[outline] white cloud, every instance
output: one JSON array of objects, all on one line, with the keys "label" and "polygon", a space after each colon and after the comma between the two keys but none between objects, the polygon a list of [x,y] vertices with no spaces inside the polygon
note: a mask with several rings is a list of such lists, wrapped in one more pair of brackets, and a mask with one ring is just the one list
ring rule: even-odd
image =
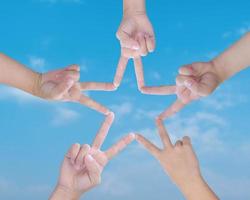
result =
[{"label": "white cloud", "polygon": [[135,113],[134,115],[135,119],[139,120],[147,118],[146,119],[154,120],[162,111],[158,110],[149,110],[143,109],[145,110],[141,109],[135,109],[137,110],[133,113]]},{"label": "white cloud", "polygon": [[0,96],[0,100],[13,100],[19,102],[17,103],[22,103],[39,102],[43,102],[43,100],[30,94],[18,89],[6,86],[0,86],[0,91],[1,95]]},{"label": "white cloud", "polygon": [[[28,185],[20,184],[17,183],[12,180],[8,179],[4,177],[0,177],[0,197],[5,199],[9,199],[14,198],[21,196],[30,197],[39,197],[44,196],[44,198],[46,198],[53,188],[50,186],[46,184],[32,184]],[[39,199],[41,198],[36,198]]]},{"label": "white cloud", "polygon": [[237,36],[242,36],[248,32],[250,31],[250,22],[248,22],[244,23],[241,27],[239,27],[234,30],[227,31],[222,34],[222,38],[225,39],[227,39],[235,36],[239,37]]},{"label": "white cloud", "polygon": [[29,66],[33,68],[31,69],[33,69],[40,72],[44,72],[45,70],[45,68],[46,60],[43,58],[35,56],[29,56]]},{"label": "white cloud", "polygon": [[119,119],[125,116],[126,115],[130,114],[132,112],[133,106],[130,102],[123,102],[125,103],[121,103],[120,105],[111,105],[110,107],[112,111],[113,109],[114,113],[115,111],[116,119]]},{"label": "white cloud", "polygon": [[79,113],[77,113],[77,112],[73,110],[68,108],[67,108],[60,107],[56,108],[53,120],[52,119],[52,124],[56,126],[59,126],[64,125],[71,122],[75,120],[79,117]]},{"label": "white cloud", "polygon": [[225,87],[222,89],[219,88],[214,94],[208,97],[203,99],[200,101],[203,105],[204,107],[211,108],[217,110],[221,110],[226,108],[235,106],[243,103],[247,103],[248,101],[247,95],[241,94],[232,93],[233,90],[237,91],[237,89],[234,89],[234,86],[231,87],[229,84],[227,87]]}]

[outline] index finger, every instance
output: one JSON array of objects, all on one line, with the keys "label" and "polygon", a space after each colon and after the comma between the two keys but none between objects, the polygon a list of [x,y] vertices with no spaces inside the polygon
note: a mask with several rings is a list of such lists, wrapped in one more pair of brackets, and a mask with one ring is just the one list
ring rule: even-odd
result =
[{"label": "index finger", "polygon": [[143,66],[141,57],[139,56],[140,57],[136,58],[133,59],[134,63],[135,72],[137,81],[138,87],[140,90],[144,87],[145,83],[144,78]]},{"label": "index finger", "polygon": [[104,114],[108,114],[110,111],[104,106],[90,98],[82,94],[81,95],[78,101],[79,101],[79,103],[84,105],[92,109]]},{"label": "index finger", "polygon": [[131,134],[128,135],[123,138],[118,142],[115,144],[109,149],[105,152],[106,156],[107,156],[108,160],[110,160],[120,152],[126,147],[135,139],[135,135],[131,133]]},{"label": "index finger", "polygon": [[100,148],[102,145],[105,139],[112,124],[114,119],[114,113],[110,112],[106,117],[105,120],[102,125],[97,135],[96,136],[92,145],[92,147],[96,149],[100,149]]},{"label": "index finger", "polygon": [[178,99],[163,112],[159,115],[159,118],[163,120],[170,117],[176,113],[178,112],[185,107],[186,103],[185,105],[181,100]]},{"label": "index finger", "polygon": [[121,56],[119,60],[116,72],[113,83],[114,83],[114,84],[117,88],[120,84],[122,80],[128,61],[128,58],[126,58],[122,56]]},{"label": "index finger", "polygon": [[164,125],[162,120],[158,118],[156,121],[156,123],[160,137],[162,141],[164,148],[169,147],[173,147],[173,145],[171,141],[168,133]]}]

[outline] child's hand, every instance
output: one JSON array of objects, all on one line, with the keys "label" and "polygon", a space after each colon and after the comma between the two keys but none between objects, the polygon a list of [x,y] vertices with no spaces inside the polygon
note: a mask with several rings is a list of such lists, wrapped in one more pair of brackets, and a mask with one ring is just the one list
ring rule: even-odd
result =
[{"label": "child's hand", "polygon": [[77,92],[80,97],[80,87],[79,87],[77,82],[79,81],[80,75],[80,70],[79,66],[75,65],[72,65],[68,67],[67,68],[54,71],[52,71],[42,74],[39,81],[37,81],[37,87],[35,94],[40,97],[45,99],[52,100],[58,100],[65,101],[70,100],[72,89],[77,88]]},{"label": "child's hand", "polygon": [[141,135],[136,135],[136,140],[141,144],[159,161],[165,172],[169,175],[171,179],[179,188],[183,193],[186,198],[191,200],[195,199],[212,200],[217,199],[217,198],[207,185],[203,179],[200,170],[198,161],[194,151],[191,144],[190,138],[186,136],[181,140],[179,140],[173,145],[165,128],[163,124],[162,120],[159,119],[156,121],[158,129],[163,145],[163,149],[160,149],[153,144]]},{"label": "child's hand", "polygon": [[145,56],[150,52],[154,51],[155,47],[155,40],[154,31],[152,26],[145,12],[141,12],[143,13],[131,13],[125,14],[116,35],[120,42],[120,43],[122,50],[121,49],[122,56],[129,58],[134,58],[140,56]]},{"label": "child's hand", "polygon": [[223,79],[217,71],[215,66],[213,62],[209,62],[205,63],[199,62],[201,63],[192,63],[194,64],[184,66],[179,69],[179,74],[176,79],[177,91],[178,98],[184,103],[187,103],[193,100],[198,98],[207,96],[213,92],[223,80]]},{"label": "child's hand", "polygon": [[[63,193],[68,194],[69,198],[63,198],[66,199],[78,199],[81,195],[97,185],[101,183],[101,175],[104,168],[113,157],[115,156],[134,140],[134,134],[129,134],[122,139],[112,147],[104,152],[94,146],[98,145],[93,143],[93,146],[85,145],[81,146],[78,144],[74,144],[70,149],[66,155],[62,164],[60,175],[59,179],[58,184],[55,190],[54,195],[52,195],[51,200],[61,199],[56,197],[58,193]],[[97,140],[100,140],[96,138],[96,142],[99,143]]]}]

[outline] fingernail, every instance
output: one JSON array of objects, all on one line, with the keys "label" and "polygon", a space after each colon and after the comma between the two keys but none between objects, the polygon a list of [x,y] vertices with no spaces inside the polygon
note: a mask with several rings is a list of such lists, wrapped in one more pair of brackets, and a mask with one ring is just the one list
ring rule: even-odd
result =
[{"label": "fingernail", "polygon": [[137,136],[133,133],[131,133],[128,135],[132,138],[130,139],[135,139],[136,137]]},{"label": "fingernail", "polygon": [[191,80],[186,80],[185,82],[184,80],[184,85],[187,87],[191,87],[193,83],[192,82]]},{"label": "fingernail", "polygon": [[93,161],[95,159],[90,155],[89,154],[85,157],[90,161]]},{"label": "fingernail", "polygon": [[135,45],[134,46],[133,44],[132,49],[137,50],[141,49],[140,48],[139,46]]}]

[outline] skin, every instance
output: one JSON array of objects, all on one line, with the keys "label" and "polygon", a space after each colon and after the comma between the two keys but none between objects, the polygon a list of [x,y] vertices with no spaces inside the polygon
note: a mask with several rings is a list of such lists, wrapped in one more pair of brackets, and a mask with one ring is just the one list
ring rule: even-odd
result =
[{"label": "skin", "polygon": [[115,89],[114,84],[93,82],[87,82],[79,83],[80,73],[80,67],[77,65],[71,65],[63,69],[52,71],[42,74],[35,72],[7,56],[3,54],[0,54],[0,83],[8,85],[20,89],[29,93],[35,96],[48,100],[63,101],[67,101],[79,103],[97,111],[105,115],[105,120],[100,130],[104,133],[108,134],[107,133],[113,121],[114,115],[110,110],[105,107],[82,93],[83,92],[89,90],[100,90],[111,91]]},{"label": "skin", "polygon": [[95,139],[91,147],[87,144],[80,146],[80,144],[75,144],[70,148],[63,161],[61,168],[60,174],[57,185],[49,200],[78,200],[85,193],[94,187],[95,187],[101,183],[101,175],[103,170],[110,160],[114,157],[135,139],[135,134],[130,134],[126,136],[106,151],[101,151],[100,149],[107,135],[100,132]]},{"label": "skin", "polygon": [[148,150],[148,152],[154,156],[159,162],[165,172],[177,186],[183,194],[187,200],[219,200],[219,199],[204,180],[201,174],[199,163],[191,144],[190,138],[186,136],[181,140],[179,140],[173,145],[165,128],[162,120],[158,118],[156,122],[160,137],[163,144],[163,149],[161,149],[156,146],[140,134],[136,134],[136,140]]},{"label": "skin", "polygon": [[117,37],[120,42],[122,55],[127,58],[134,58],[140,56],[146,56],[149,52],[153,52],[155,48],[155,37],[153,28],[147,16],[146,11],[145,4],[145,0],[123,0],[123,18],[119,28],[116,34]]},{"label": "skin", "polygon": [[250,33],[247,34],[225,51],[214,59],[208,62],[197,62],[190,64],[184,66],[179,69],[179,74],[176,79],[176,86],[177,84],[176,92],[178,99],[168,108],[160,115],[160,119],[165,119],[180,111],[183,108],[189,103],[194,100],[210,95],[220,84],[234,75],[250,66],[250,58],[249,54],[250,50]]}]

